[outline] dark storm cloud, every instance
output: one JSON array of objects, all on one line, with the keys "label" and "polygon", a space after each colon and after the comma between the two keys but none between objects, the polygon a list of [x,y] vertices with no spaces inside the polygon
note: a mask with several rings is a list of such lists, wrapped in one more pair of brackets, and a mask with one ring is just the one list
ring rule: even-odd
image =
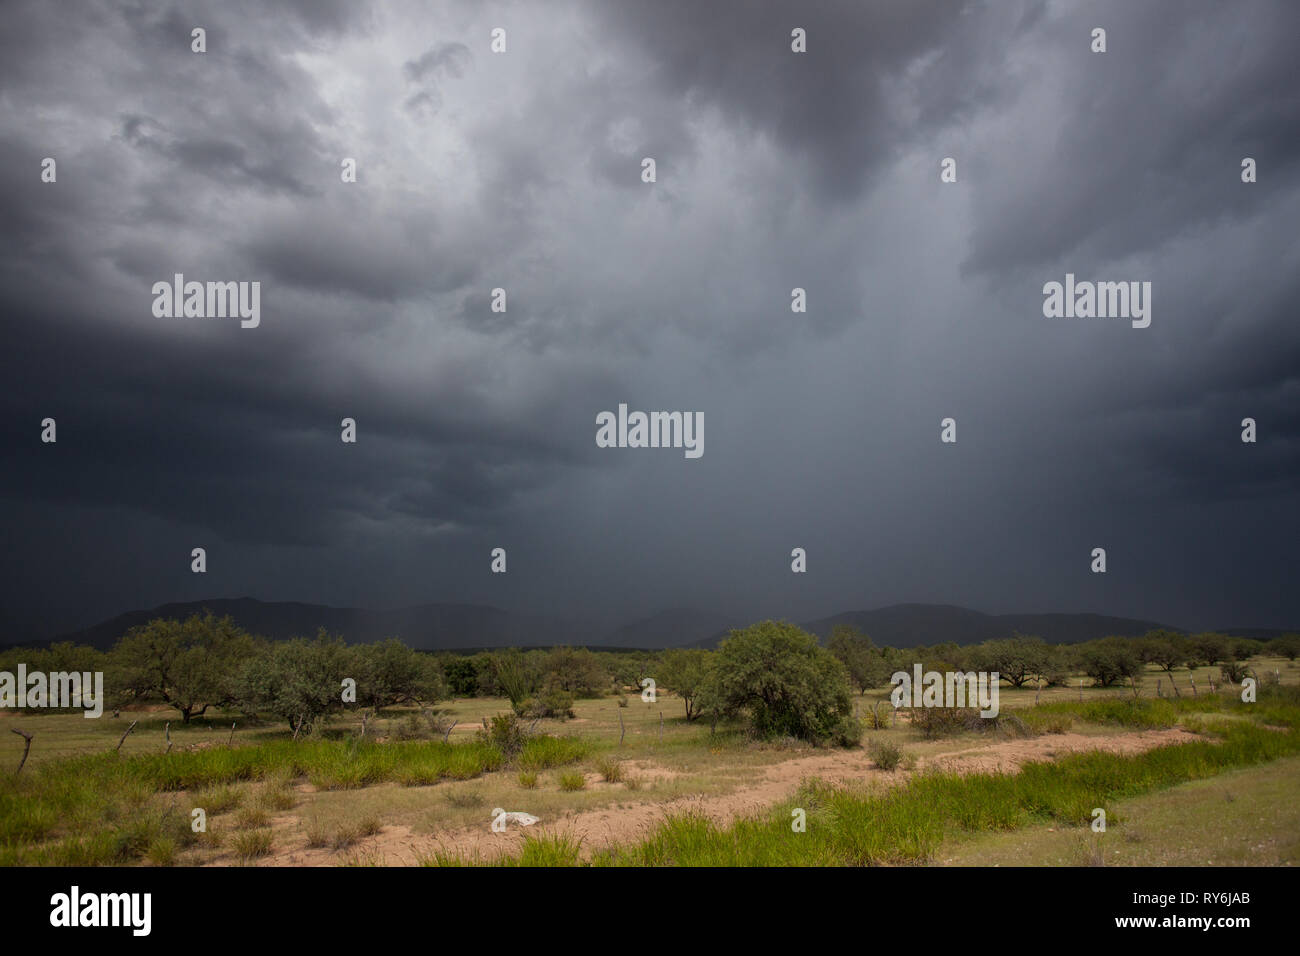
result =
[{"label": "dark storm cloud", "polygon": [[419,57],[404,64],[403,69],[408,78],[416,82],[424,81],[428,77],[444,76],[461,77],[471,58],[469,48],[462,43],[442,43],[424,53]]},{"label": "dark storm cloud", "polygon": [[[735,6],[676,0],[653,4],[626,1],[612,4],[594,3],[591,10],[635,43],[653,64],[649,78],[677,101],[714,108],[730,123],[739,123],[755,134],[774,137],[787,152],[810,165],[802,174],[812,189],[829,201],[850,200],[861,190],[877,166],[889,159],[912,132],[893,92],[906,66],[939,48],[958,31],[964,5],[945,0],[876,4],[812,3],[795,6],[775,0],[745,4],[742,14]],[[813,56],[789,56],[793,28],[805,29]]]},{"label": "dark storm cloud", "polygon": [[[1300,612],[1285,586],[1294,573],[1300,335],[1291,319],[1300,269],[1296,94],[1289,77],[1297,10],[1290,4],[810,3],[571,2],[543,5],[250,3],[10,5],[0,46],[0,305],[6,314],[0,507],[11,536],[0,619],[46,634],[142,605],[225,594],[367,606],[458,599],[620,622],[672,605],[801,618],[903,600],[944,601],[993,610],[1094,610],[1193,625],[1294,623]],[[1149,278],[1156,287],[1152,327],[1043,319],[1041,285],[1071,270],[1086,278]],[[594,416],[619,405],[705,412],[704,457],[595,448]],[[192,280],[261,281],[262,324],[152,317],[152,284],[179,271]],[[1104,544],[1116,573],[1089,576],[1087,555]],[[189,548],[209,547],[208,578],[188,574]],[[509,547],[511,573],[488,575],[487,552]],[[938,420],[957,416],[959,444],[939,445]],[[1109,53],[1088,53],[1091,26],[1108,28]],[[1260,160],[1260,183],[1239,182],[1241,156]],[[789,573],[793,546],[809,548],[810,574]],[[959,159],[958,184],[938,183],[943,156]],[[57,445],[37,441],[43,417],[59,420]],[[43,157],[58,158],[58,184],[38,182]],[[1259,444],[1238,441],[1245,416],[1259,420]],[[190,53],[192,27],[208,29],[208,54]],[[359,444],[339,442],[342,418],[358,420]],[[809,53],[790,53],[792,28],[807,29]],[[809,312],[790,312],[791,288],[807,289]],[[658,183],[640,181],[642,157],[657,159]],[[488,49],[494,27],[508,30],[508,53]],[[357,183],[340,181],[342,158],[357,159]],[[491,311],[495,287],[508,290],[507,312]]]},{"label": "dark storm cloud", "polygon": [[[1289,53],[1300,27],[1300,6],[1265,1],[1226,5],[1202,1],[1179,6],[1174,16],[1169,5],[1112,3],[1067,6],[1067,16],[1034,35],[1044,43],[1025,79],[1031,84],[1080,95],[1062,99],[1063,111],[1048,117],[999,163],[977,160],[974,174],[987,183],[976,200],[976,222],[966,269],[997,271],[1020,265],[1041,265],[1071,255],[1079,263],[1124,259],[1220,221],[1250,221],[1280,193],[1292,193],[1300,184],[1300,103]],[[1242,189],[1240,162],[1246,155],[1256,159],[1271,189]],[[1095,26],[1109,26],[1107,53],[1091,54],[1086,41]]]}]

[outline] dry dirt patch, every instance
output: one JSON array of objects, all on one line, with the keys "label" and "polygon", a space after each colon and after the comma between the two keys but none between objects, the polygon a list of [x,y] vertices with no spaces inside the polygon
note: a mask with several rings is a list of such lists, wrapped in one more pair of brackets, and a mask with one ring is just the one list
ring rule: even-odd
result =
[{"label": "dry dirt patch", "polygon": [[[290,866],[335,865],[356,854],[386,865],[411,865],[439,850],[462,857],[489,859],[518,850],[525,835],[562,835],[579,841],[587,852],[607,846],[634,842],[647,836],[665,816],[689,812],[699,813],[722,825],[762,812],[793,794],[803,780],[814,776],[833,783],[877,782],[888,785],[906,780],[910,774],[930,768],[960,773],[1011,772],[1028,763],[1090,750],[1132,755],[1158,747],[1199,739],[1181,727],[1111,735],[1059,734],[994,742],[921,758],[914,770],[889,773],[878,770],[865,750],[827,751],[787,760],[758,771],[758,779],[723,795],[682,797],[658,803],[637,803],[578,812],[529,827],[494,833],[487,826],[420,835],[407,826],[385,826],[378,835],[359,841],[349,852],[307,848],[297,817],[278,817],[274,825],[277,850],[257,863]],[[629,761],[639,777],[665,779],[684,775],[648,761]],[[526,806],[509,806],[506,810],[528,810]]]}]

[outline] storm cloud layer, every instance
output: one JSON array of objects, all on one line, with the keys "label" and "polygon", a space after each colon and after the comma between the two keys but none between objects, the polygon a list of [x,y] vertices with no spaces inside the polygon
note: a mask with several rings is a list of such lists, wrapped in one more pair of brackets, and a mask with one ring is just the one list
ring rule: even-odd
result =
[{"label": "storm cloud layer", "polygon": [[[1300,6],[1287,2],[720,3],[576,0],[548,3],[147,2],[51,3],[9,3],[0,35],[0,280],[6,342],[3,351],[0,642],[58,633],[128,609],[222,595],[371,607],[454,600],[616,624],[671,606],[798,619],[908,600],[962,604],[988,611],[1097,611],[1196,627],[1296,624],[1300,435],[1300,92],[1293,75]],[[1151,281],[1152,323],[1044,317],[1042,286],[1065,278]],[[201,280],[261,282],[261,323],[154,316],[151,286],[178,273]],[[596,447],[596,415],[618,407],[701,412],[706,453]],[[190,573],[191,548],[207,549],[208,573]],[[489,571],[494,547],[508,549],[508,574]],[[793,547],[807,549],[808,573],[791,573]],[[940,443],[943,418],[957,419],[957,443]],[[344,417],[357,420],[357,444],[339,441]],[[1089,571],[1094,547],[1107,549],[1107,573]],[[1258,442],[1240,441],[1244,417],[1258,421]],[[790,311],[794,287],[807,290],[807,313]],[[1242,183],[1242,158],[1257,161],[1258,182]],[[943,158],[956,159],[957,182],[940,182]],[[57,443],[40,441],[44,418],[57,420]],[[806,30],[807,53],[791,52],[792,29]],[[191,52],[193,28],[205,28],[207,53]],[[1091,52],[1093,28],[1106,29],[1107,52]],[[655,158],[657,182],[642,182],[642,158]],[[57,182],[41,182],[44,158],[57,160]],[[342,159],[356,159],[357,182],[342,182]],[[506,52],[491,52],[492,29],[505,29]],[[492,289],[506,289],[507,311],[492,311]]]}]

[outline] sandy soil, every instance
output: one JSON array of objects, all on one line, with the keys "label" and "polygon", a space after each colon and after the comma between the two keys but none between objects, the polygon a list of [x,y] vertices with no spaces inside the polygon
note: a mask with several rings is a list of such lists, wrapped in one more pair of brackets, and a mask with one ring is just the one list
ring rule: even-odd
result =
[{"label": "sandy soil", "polygon": [[[641,803],[580,812],[503,833],[492,833],[486,820],[481,827],[418,835],[406,826],[389,826],[346,851],[306,848],[297,816],[291,813],[273,818],[277,844],[293,844],[258,861],[258,865],[281,866],[336,865],[354,855],[384,865],[410,865],[440,849],[458,855],[488,858],[518,850],[524,835],[562,834],[581,841],[584,851],[643,839],[666,815],[696,811],[723,825],[760,812],[790,796],[805,778],[817,777],[830,782],[902,782],[912,773],[932,768],[963,773],[1015,770],[1026,762],[1054,759],[1069,753],[1094,750],[1127,755],[1199,738],[1180,728],[1097,736],[1069,733],[1003,741],[967,747],[921,759],[912,771],[885,772],[876,768],[865,750],[828,751],[784,761],[759,771],[753,781],[722,795],[678,798],[658,803]],[[629,768],[644,780],[667,779],[681,774],[646,761],[629,761]],[[521,805],[504,809],[527,812],[529,807]],[[232,862],[225,854],[216,864]]]}]

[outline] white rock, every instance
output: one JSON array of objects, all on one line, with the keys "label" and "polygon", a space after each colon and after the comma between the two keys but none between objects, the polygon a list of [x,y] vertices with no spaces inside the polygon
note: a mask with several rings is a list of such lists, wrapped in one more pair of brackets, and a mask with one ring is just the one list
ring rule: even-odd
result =
[{"label": "white rock", "polygon": [[507,824],[512,822],[524,826],[530,826],[536,824],[540,818],[528,813],[515,811],[507,812],[500,808],[496,808],[493,812],[493,817]]}]

